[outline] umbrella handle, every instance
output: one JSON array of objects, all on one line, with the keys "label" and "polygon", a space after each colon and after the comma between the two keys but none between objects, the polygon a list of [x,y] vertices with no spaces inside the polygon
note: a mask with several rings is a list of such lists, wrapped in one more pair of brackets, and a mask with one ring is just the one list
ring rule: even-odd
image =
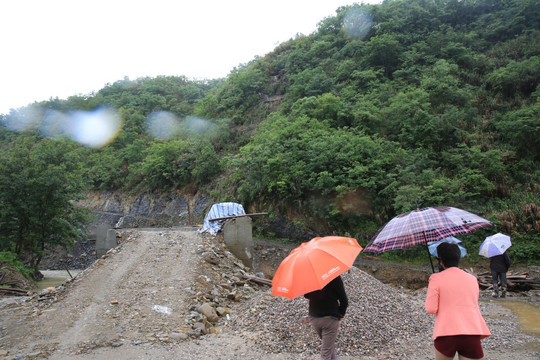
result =
[{"label": "umbrella handle", "polygon": [[425,241],[425,246],[427,251],[431,266],[432,270],[432,273],[436,273],[435,272],[432,260],[431,253],[429,251],[429,247],[427,242],[427,238],[424,230],[423,233]]}]

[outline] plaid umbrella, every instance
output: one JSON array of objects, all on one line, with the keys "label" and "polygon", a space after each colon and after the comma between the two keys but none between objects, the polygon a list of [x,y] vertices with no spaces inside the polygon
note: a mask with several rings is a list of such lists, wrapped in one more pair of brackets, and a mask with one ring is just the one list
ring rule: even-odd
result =
[{"label": "plaid umbrella", "polygon": [[380,253],[391,250],[407,248],[419,244],[426,244],[432,241],[438,241],[448,237],[471,232],[481,227],[493,224],[485,219],[464,210],[452,207],[427,207],[429,208],[418,209],[399,215],[394,218],[378,231],[368,244],[363,251],[367,252]]}]

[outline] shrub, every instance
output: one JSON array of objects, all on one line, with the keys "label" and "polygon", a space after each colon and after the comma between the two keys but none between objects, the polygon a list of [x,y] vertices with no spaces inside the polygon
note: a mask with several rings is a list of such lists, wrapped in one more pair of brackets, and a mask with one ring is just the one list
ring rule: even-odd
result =
[{"label": "shrub", "polygon": [[14,267],[16,269],[27,279],[31,279],[31,274],[33,273],[33,269],[24,267],[23,263],[19,260],[15,253],[9,252],[0,252],[0,263],[4,263],[8,266]]}]

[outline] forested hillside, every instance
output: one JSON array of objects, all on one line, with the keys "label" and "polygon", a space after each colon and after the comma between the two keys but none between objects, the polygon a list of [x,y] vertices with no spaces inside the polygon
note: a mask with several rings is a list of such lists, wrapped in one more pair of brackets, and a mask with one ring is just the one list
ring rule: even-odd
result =
[{"label": "forested hillside", "polygon": [[[0,131],[0,198],[5,205],[30,196],[14,189],[14,183],[24,183],[16,167],[39,167],[44,155],[63,149],[63,156],[50,156],[54,166],[70,172],[68,197],[80,194],[80,187],[136,192],[206,191],[217,201],[237,201],[253,211],[268,211],[271,217],[287,218],[295,226],[325,233],[348,234],[357,238],[362,245],[386,222],[399,213],[426,206],[454,206],[481,215],[496,224],[470,235],[473,242],[499,231],[512,236],[514,258],[534,263],[540,260],[540,0],[385,0],[381,5],[358,5],[343,7],[321,21],[315,33],[299,36],[279,45],[270,53],[232,70],[227,78],[201,81],[169,76],[117,81],[92,94],[37,103],[1,116],[4,126]],[[64,128],[73,111],[94,113],[104,108],[114,112],[121,124],[111,141],[99,146],[76,145]],[[4,250],[18,242],[12,209],[0,209],[0,233]]]}]

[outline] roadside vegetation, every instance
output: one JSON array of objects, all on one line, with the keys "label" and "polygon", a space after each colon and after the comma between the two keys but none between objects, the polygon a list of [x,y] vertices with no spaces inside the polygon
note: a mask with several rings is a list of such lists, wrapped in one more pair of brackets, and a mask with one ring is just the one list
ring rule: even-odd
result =
[{"label": "roadside vegetation", "polygon": [[[314,34],[300,35],[276,47],[274,51],[232,70],[227,78],[201,81],[169,76],[120,80],[94,93],[36,103],[1,116],[0,141],[0,250],[16,253],[30,252],[35,267],[46,243],[67,245],[81,235],[77,229],[84,216],[70,203],[89,189],[142,193],[203,190],[217,201],[238,201],[251,210],[269,212],[272,217],[284,218],[297,227],[320,232],[351,235],[364,246],[378,229],[397,214],[426,206],[453,206],[473,212],[492,221],[495,225],[463,236],[472,254],[485,237],[500,231],[512,237],[511,257],[517,262],[540,264],[540,53],[540,4],[534,0],[495,1],[389,0],[379,5],[355,5],[338,8],[335,15],[322,19]],[[75,111],[90,112],[105,108],[114,109],[123,124],[110,142],[100,147],[82,146],[58,129],[58,119]],[[399,258],[425,256],[425,248],[399,252]],[[283,238],[262,228],[257,230],[261,236]],[[30,124],[22,129],[8,125],[16,123]]]}]

